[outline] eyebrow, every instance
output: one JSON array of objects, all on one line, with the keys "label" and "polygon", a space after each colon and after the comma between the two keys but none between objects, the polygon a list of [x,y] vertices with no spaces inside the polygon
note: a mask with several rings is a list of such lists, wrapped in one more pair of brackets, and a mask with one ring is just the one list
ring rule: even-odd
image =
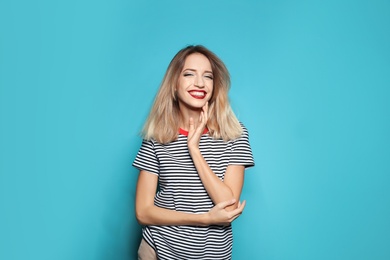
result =
[{"label": "eyebrow", "polygon": [[[185,71],[187,70],[196,72],[197,70],[189,68],[182,70]],[[206,70],[205,73],[209,73],[213,74],[213,72],[211,71]]]}]

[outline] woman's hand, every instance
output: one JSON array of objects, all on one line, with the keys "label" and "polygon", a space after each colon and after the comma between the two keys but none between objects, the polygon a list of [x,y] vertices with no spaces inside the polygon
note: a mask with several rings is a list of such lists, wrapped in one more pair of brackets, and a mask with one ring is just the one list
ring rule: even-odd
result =
[{"label": "woman's hand", "polygon": [[187,144],[190,151],[191,153],[191,149],[197,149],[199,146],[199,141],[202,135],[207,124],[208,118],[208,102],[206,102],[206,103],[202,108],[197,126],[196,127],[193,118],[190,118],[188,135]]},{"label": "woman's hand", "polygon": [[237,208],[231,211],[227,211],[226,208],[227,207],[234,204],[235,203],[235,199],[232,200],[219,203],[216,205],[207,213],[209,218],[210,224],[211,225],[226,225],[224,226],[231,224],[234,220],[240,216],[245,206],[246,202],[240,203],[239,201]]}]

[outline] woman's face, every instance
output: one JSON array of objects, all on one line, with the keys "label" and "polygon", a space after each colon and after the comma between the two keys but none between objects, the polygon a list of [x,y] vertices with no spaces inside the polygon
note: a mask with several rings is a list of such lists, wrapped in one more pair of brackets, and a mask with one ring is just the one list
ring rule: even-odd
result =
[{"label": "woman's face", "polygon": [[183,69],[180,74],[177,85],[176,92],[179,103],[180,109],[184,108],[197,110],[203,107],[210,99],[212,95],[213,89],[213,74],[210,63],[207,57],[202,54],[198,53],[193,53],[186,58],[185,63]]}]

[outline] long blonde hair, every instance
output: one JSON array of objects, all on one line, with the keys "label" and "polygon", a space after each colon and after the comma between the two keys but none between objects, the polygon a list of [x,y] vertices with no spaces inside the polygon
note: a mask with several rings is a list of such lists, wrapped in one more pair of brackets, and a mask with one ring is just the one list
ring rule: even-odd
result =
[{"label": "long blonde hair", "polygon": [[226,141],[238,138],[242,134],[242,129],[239,122],[231,108],[228,96],[228,92],[230,88],[230,75],[224,63],[212,52],[203,46],[199,45],[192,45],[184,48],[177,53],[171,61],[156,96],[149,115],[142,131],[143,138],[147,140],[153,139],[164,144],[171,142],[177,139],[179,127],[179,118],[180,112],[178,102],[175,95],[175,90],[179,76],[184,66],[185,61],[188,56],[194,53],[199,53],[207,57],[210,62],[214,79],[213,93],[209,103],[209,112],[207,126],[210,135],[216,139],[222,139]]}]

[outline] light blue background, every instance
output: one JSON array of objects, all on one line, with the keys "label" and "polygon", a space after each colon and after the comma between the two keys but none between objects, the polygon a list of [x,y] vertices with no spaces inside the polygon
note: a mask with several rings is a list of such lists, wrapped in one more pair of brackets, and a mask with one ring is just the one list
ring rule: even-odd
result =
[{"label": "light blue background", "polygon": [[37,1],[0,1],[0,259],[83,259],[135,259],[141,229],[134,218],[134,197],[137,171],[130,167],[141,141],[138,134],[169,61],[178,50],[188,44],[203,44],[215,52],[224,60],[232,75],[231,101],[237,115],[247,126],[257,166],[248,170],[242,198],[247,200],[246,212],[234,223],[235,237],[233,259],[262,259],[266,260],[293,259],[390,259],[390,101],[390,1],[374,1],[164,1],[84,0],[58,1],[41,0]]}]

